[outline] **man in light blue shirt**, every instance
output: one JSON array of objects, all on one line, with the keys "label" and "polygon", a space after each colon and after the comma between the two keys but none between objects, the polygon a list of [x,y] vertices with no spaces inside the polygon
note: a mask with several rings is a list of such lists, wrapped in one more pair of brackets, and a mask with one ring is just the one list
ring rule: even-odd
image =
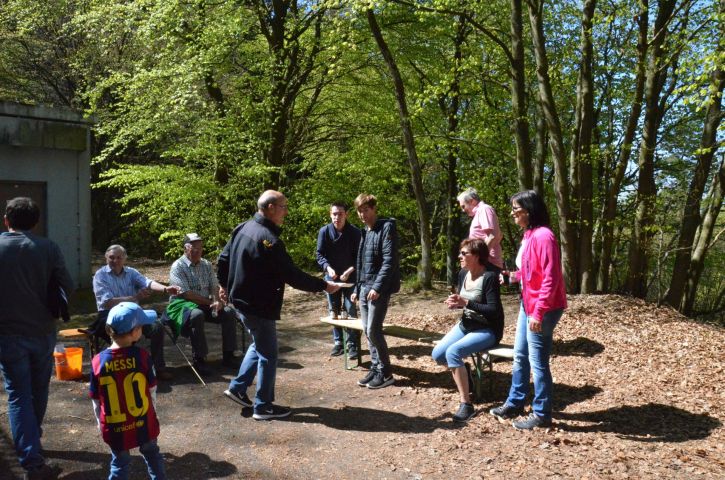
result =
[{"label": "man in light blue shirt", "polygon": [[[130,302],[139,303],[150,296],[151,291],[161,292],[173,295],[180,293],[179,286],[166,286],[144,276],[134,268],[126,266],[127,253],[124,247],[120,245],[111,245],[105,252],[106,265],[100,268],[95,274],[93,280],[93,287],[99,314],[94,333],[106,340],[104,328],[109,311],[114,306],[122,302]],[[144,326],[144,333],[151,342],[150,349],[156,371],[157,378],[164,380],[171,380],[171,373],[166,371],[163,353],[164,333],[160,324]]]}]

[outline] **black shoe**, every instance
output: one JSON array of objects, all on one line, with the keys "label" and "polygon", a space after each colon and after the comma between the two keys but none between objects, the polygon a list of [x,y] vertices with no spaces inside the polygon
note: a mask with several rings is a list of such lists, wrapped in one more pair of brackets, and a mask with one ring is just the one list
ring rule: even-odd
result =
[{"label": "black shoe", "polygon": [[330,356],[336,357],[342,355],[344,352],[343,346],[340,344],[335,344],[332,349],[330,353]]},{"label": "black shoe", "polygon": [[523,408],[511,406],[511,405],[504,404],[502,406],[494,408],[490,410],[490,414],[498,419],[498,420],[503,422],[507,420],[513,419],[523,414]]},{"label": "black shoe", "polygon": [[283,418],[289,416],[291,413],[291,409],[286,407],[276,405],[272,405],[259,411],[255,410],[252,417],[256,420],[269,420],[277,418]]},{"label": "black shoe", "polygon": [[348,359],[351,360],[357,360],[359,357],[359,350],[357,346],[355,345],[350,345],[348,348]]},{"label": "black shoe", "polygon": [[514,420],[512,423],[514,427],[518,430],[530,430],[536,428],[547,428],[551,427],[552,423],[551,419],[547,419],[538,416],[532,413],[527,417],[520,420]]},{"label": "black shoe", "polygon": [[209,375],[212,373],[205,360],[200,358],[194,360],[193,365],[194,369],[196,370],[199,375]]},{"label": "black shoe", "polygon": [[468,403],[461,402],[457,413],[453,417],[453,421],[460,422],[466,422],[475,416],[477,413],[472,404]]},{"label": "black shoe", "polygon": [[358,381],[358,385],[364,387],[366,387],[374,378],[376,374],[376,370],[370,370],[363,378]]},{"label": "black shoe", "polygon": [[252,407],[253,404],[249,397],[244,393],[233,392],[228,389],[223,392],[225,396],[235,402],[244,407]]},{"label": "black shoe", "polygon": [[367,388],[372,389],[379,389],[394,384],[394,379],[392,375],[386,376],[378,371],[372,381],[367,384]]},{"label": "black shoe", "polygon": [[58,465],[44,463],[40,466],[26,471],[24,475],[24,480],[53,480],[57,479],[62,470]]}]

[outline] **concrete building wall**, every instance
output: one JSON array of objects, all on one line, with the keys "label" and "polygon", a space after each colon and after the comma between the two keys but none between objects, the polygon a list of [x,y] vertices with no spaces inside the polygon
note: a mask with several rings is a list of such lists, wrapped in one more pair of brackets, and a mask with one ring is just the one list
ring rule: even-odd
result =
[{"label": "concrete building wall", "polygon": [[24,182],[40,182],[45,185],[46,201],[40,207],[45,210],[46,236],[58,243],[64,255],[69,270],[79,287],[91,286],[91,216],[90,183],[90,126],[79,114],[70,110],[21,105],[0,101],[0,182],[18,195],[23,195]]}]

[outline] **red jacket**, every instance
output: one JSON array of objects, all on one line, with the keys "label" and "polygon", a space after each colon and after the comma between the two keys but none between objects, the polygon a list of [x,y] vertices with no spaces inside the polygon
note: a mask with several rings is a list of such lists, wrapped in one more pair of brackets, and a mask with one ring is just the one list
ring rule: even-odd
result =
[{"label": "red jacket", "polygon": [[548,311],[567,308],[565,285],[562,272],[560,254],[557,242],[554,233],[547,227],[542,226],[525,231],[521,270],[519,276],[522,283],[522,298],[525,311],[528,316],[540,321]]}]

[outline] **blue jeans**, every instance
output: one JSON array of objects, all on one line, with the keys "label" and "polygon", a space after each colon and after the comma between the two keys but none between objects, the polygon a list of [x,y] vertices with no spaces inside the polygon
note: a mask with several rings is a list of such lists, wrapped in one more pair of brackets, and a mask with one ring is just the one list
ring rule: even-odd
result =
[{"label": "blue jeans", "polygon": [[368,341],[371,360],[371,370],[379,372],[388,377],[392,372],[392,368],[389,357],[387,343],[383,333],[383,324],[387,311],[390,298],[390,294],[380,294],[377,300],[369,302],[366,297],[370,287],[361,287],[360,302],[361,320],[364,332]]},{"label": "blue jeans", "polygon": [[474,353],[491,347],[496,344],[496,340],[495,335],[491,329],[482,329],[464,333],[458,324],[453,327],[435,347],[432,352],[432,358],[439,364],[445,364],[450,368],[464,367],[464,358]]},{"label": "blue jeans", "polygon": [[13,335],[0,335],[0,366],[4,379],[4,385],[8,398],[8,416],[15,448],[20,464],[27,470],[37,467],[45,463],[41,450],[42,423],[47,407],[50,377],[53,367],[53,352],[56,341],[56,332],[44,336],[32,337]]},{"label": "blue jeans", "polygon": [[[156,440],[151,440],[138,448],[143,457],[147,465],[149,476],[152,480],[165,480],[166,478],[163,455],[161,455]],[[109,480],[127,480],[129,477],[129,468],[131,457],[129,450],[111,450],[112,457]]]},{"label": "blue jeans", "polygon": [[278,345],[276,327],[276,321],[254,315],[239,313],[246,328],[251,332],[252,342],[249,347],[240,366],[238,374],[229,384],[229,391],[245,393],[247,389],[252,383],[258,372],[257,389],[254,404],[254,411],[260,411],[271,405],[275,398],[274,394],[278,353]]},{"label": "blue jeans", "polygon": [[563,309],[555,310],[546,313],[543,318],[541,332],[537,333],[531,331],[528,326],[529,318],[521,304],[517,325],[516,335],[514,345],[514,356],[512,374],[512,382],[508,397],[505,404],[513,407],[522,408],[529,390],[529,377],[533,369],[534,395],[532,406],[533,412],[539,417],[550,420],[552,409],[552,394],[553,382],[550,370],[549,362],[553,341],[553,330],[563,314]]},{"label": "blue jeans", "polygon": [[[353,318],[357,316],[357,311],[355,305],[350,298],[354,290],[354,286],[347,288],[343,288],[332,294],[327,293],[328,309],[329,313],[340,313],[343,305],[349,317]],[[359,346],[361,333],[356,330],[346,329],[348,345],[352,345]],[[333,327],[333,340],[335,345],[341,345],[343,340],[342,327]],[[324,280],[333,281],[333,279],[326,274]]]}]

